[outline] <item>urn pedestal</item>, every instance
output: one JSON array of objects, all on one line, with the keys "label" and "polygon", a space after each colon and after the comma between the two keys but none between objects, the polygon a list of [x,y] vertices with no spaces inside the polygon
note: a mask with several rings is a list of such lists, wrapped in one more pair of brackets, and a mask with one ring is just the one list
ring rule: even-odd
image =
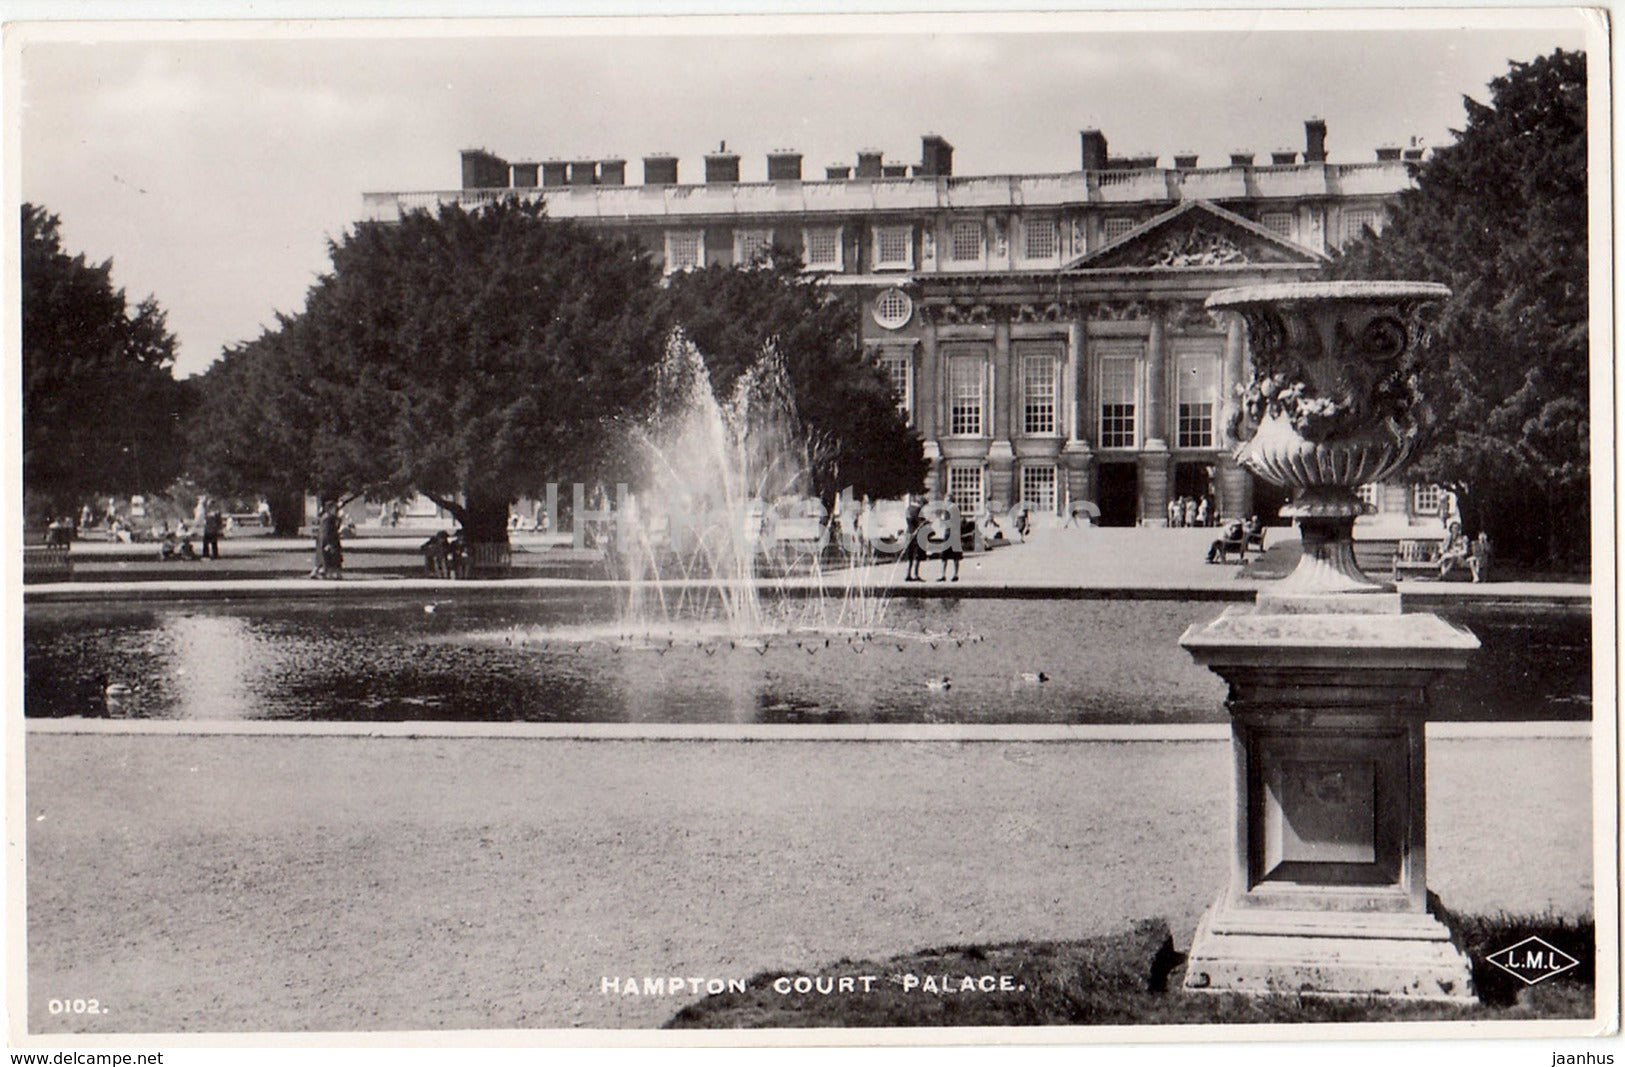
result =
[{"label": "urn pedestal", "polygon": [[1230,609],[1216,621],[1189,629],[1180,644],[1228,683],[1235,782],[1235,835],[1229,885],[1202,919],[1188,956],[1186,987],[1193,990],[1471,1000],[1470,966],[1432,910],[1426,888],[1425,728],[1428,686],[1441,672],[1465,667],[1478,642],[1471,634],[1430,614],[1402,614],[1394,594],[1337,596],[1313,612],[1273,602]]},{"label": "urn pedestal", "polygon": [[1413,377],[1404,379],[1420,335],[1415,310],[1449,291],[1416,283],[1323,283],[1224,291],[1209,298],[1208,307],[1238,311],[1247,321],[1255,358],[1250,429],[1236,459],[1259,475],[1296,491],[1284,513],[1298,519],[1304,552],[1297,570],[1247,606],[1232,607],[1212,622],[1191,626],[1179,642],[1195,659],[1228,682],[1234,768],[1234,841],[1229,884],[1199,923],[1188,957],[1185,989],[1197,991],[1469,1001],[1473,998],[1470,964],[1439,917],[1426,885],[1426,725],[1429,687],[1442,673],[1465,668],[1479,641],[1470,633],[1431,614],[1404,613],[1398,593],[1361,573],[1353,552],[1352,525],[1362,509],[1354,487],[1390,476],[1408,463],[1419,442]]}]

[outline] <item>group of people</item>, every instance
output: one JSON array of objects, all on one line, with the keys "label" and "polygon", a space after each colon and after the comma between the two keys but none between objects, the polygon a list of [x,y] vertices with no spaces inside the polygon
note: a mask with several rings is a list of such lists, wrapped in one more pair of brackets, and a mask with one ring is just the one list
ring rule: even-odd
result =
[{"label": "group of people", "polygon": [[419,546],[423,554],[426,569],[431,576],[443,578],[468,578],[471,559],[463,532],[461,528],[453,534],[440,529]]},{"label": "group of people", "polygon": [[1168,527],[1206,527],[1214,525],[1219,519],[1217,506],[1209,495],[1196,498],[1188,496],[1182,496],[1170,500],[1167,509]]},{"label": "group of people", "polygon": [[1465,535],[1459,520],[1450,520],[1445,539],[1441,546],[1439,566],[1441,579],[1447,578],[1457,566],[1466,566],[1473,583],[1483,582],[1488,570],[1490,546],[1487,534],[1482,532],[1470,541]]}]

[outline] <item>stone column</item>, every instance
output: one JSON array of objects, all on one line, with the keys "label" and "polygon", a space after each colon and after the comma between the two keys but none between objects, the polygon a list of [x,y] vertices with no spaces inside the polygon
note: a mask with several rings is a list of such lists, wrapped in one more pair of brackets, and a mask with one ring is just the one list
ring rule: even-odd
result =
[{"label": "stone column", "polygon": [[917,357],[914,404],[915,416],[922,439],[933,443],[939,434],[937,414],[940,403],[939,393],[941,386],[940,359],[937,327],[935,321],[928,318],[925,325],[923,341]]},{"label": "stone column", "polygon": [[1140,455],[1138,466],[1139,476],[1140,518],[1145,526],[1167,526],[1167,506],[1169,499],[1169,469],[1171,456],[1164,441],[1149,443]]},{"label": "stone column", "polygon": [[1219,427],[1220,440],[1224,451],[1217,463],[1221,514],[1227,518],[1247,519],[1253,512],[1253,483],[1251,474],[1235,461],[1232,454],[1237,442],[1230,430],[1233,415],[1240,409],[1235,389],[1247,380],[1245,326],[1239,315],[1227,314],[1226,336],[1221,367]]},{"label": "stone column", "polygon": [[992,366],[993,386],[991,393],[992,411],[991,441],[989,445],[987,494],[994,506],[1002,511],[1013,503],[1014,462],[1012,409],[1020,390],[1014,388],[1009,318],[999,309],[1000,319],[995,323]]},{"label": "stone column", "polygon": [[1083,437],[1082,370],[1084,331],[1082,323],[1073,321],[1068,327],[1066,362],[1063,377],[1062,393],[1064,400],[1065,437],[1069,444],[1078,441]]},{"label": "stone column", "polygon": [[1166,333],[1162,312],[1158,310],[1152,315],[1147,346],[1148,371],[1147,378],[1145,445],[1147,449],[1167,449],[1167,427],[1168,359]]},{"label": "stone column", "polygon": [[994,339],[992,369],[992,389],[991,398],[992,414],[991,435],[994,440],[1008,441],[1011,436],[1011,408],[1013,394],[1017,391],[1012,388],[1012,363],[1010,329],[1008,319],[1001,318],[994,327]]}]

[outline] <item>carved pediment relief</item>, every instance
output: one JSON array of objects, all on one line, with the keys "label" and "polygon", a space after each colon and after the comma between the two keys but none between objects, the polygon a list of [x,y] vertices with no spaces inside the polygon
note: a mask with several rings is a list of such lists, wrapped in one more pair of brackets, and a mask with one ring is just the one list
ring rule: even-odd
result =
[{"label": "carved pediment relief", "polygon": [[1319,253],[1295,244],[1238,215],[1202,201],[1192,201],[1173,209],[1120,240],[1075,260],[1067,269],[1199,270],[1244,265],[1316,265],[1324,259]]}]

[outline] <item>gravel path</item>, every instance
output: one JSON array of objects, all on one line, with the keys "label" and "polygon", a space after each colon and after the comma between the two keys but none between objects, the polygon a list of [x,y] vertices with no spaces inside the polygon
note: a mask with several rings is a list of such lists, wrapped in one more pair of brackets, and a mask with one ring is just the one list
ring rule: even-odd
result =
[{"label": "gravel path", "polygon": [[[1226,876],[1230,752],[1226,743],[684,742],[264,737],[40,736],[27,738],[28,1014],[32,1032],[304,1031],[658,1026],[691,997],[604,996],[601,978],[675,975],[730,978],[951,943],[1090,936],[1143,917],[1166,916],[1182,945]],[[1430,884],[1452,908],[1467,911],[1591,911],[1590,742],[1438,740],[1430,748]],[[72,1017],[47,1013],[48,997],[96,997],[106,1014]]]}]

